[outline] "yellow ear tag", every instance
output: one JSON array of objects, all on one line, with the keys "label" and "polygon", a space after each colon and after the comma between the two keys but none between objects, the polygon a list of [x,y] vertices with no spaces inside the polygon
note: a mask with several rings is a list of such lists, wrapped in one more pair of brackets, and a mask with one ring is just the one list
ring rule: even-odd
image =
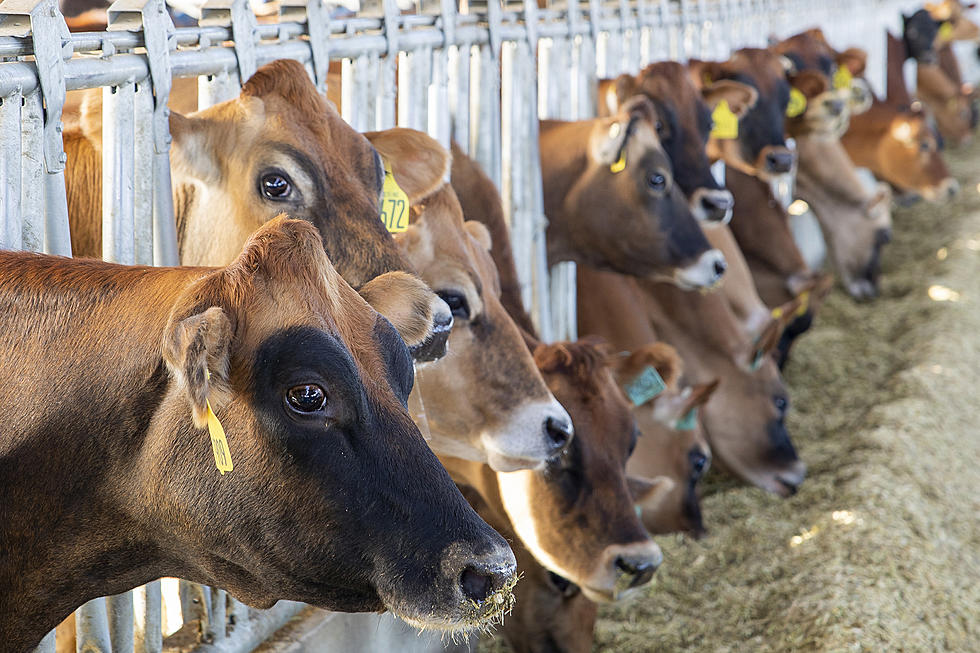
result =
[{"label": "yellow ear tag", "polygon": [[790,97],[786,112],[786,116],[791,118],[799,116],[805,111],[807,104],[806,98],[800,90],[794,87],[791,87],[790,92]]},{"label": "yellow ear tag", "polygon": [[407,231],[409,224],[409,210],[410,206],[408,196],[400,187],[395,179],[388,161],[384,160],[385,179],[383,185],[380,217],[387,230],[392,233],[401,233]]},{"label": "yellow ear tag", "polygon": [[[207,417],[208,429],[211,441],[214,458],[217,468],[222,475],[233,470],[233,465],[227,440],[222,425],[213,411],[208,399],[206,399]],[[210,380],[210,373],[206,369],[206,378]]]},{"label": "yellow ear tag", "polygon": [[800,296],[801,300],[801,304],[793,316],[798,317],[803,316],[808,310],[810,290],[802,292]]},{"label": "yellow ear tag", "polygon": [[944,21],[940,26],[938,31],[938,35],[939,39],[945,42],[950,41],[952,37],[953,31],[953,25],[948,21]]},{"label": "yellow ear tag", "polygon": [[851,87],[853,77],[849,69],[845,66],[839,66],[833,77],[833,87],[837,90],[845,90]]},{"label": "yellow ear tag", "polygon": [[727,100],[722,99],[714,109],[712,113],[713,126],[710,135],[712,138],[729,140],[738,138],[738,118],[730,108]]},{"label": "yellow ear tag", "polygon": [[620,158],[614,163],[609,167],[610,171],[614,174],[618,173],[624,170],[626,166],[625,153],[625,148],[620,152]]},{"label": "yellow ear tag", "polygon": [[783,310],[780,306],[776,308],[772,309],[771,314],[772,318],[777,320],[781,318],[783,315]]}]

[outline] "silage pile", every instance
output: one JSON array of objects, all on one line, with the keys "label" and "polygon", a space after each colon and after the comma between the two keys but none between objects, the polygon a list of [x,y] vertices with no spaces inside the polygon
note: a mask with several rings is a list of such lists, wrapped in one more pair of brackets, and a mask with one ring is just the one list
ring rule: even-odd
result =
[{"label": "silage pile", "polygon": [[950,206],[921,205],[894,212],[895,240],[884,252],[882,297],[871,304],[857,305],[838,289],[826,304],[813,329],[799,343],[785,373],[794,401],[790,430],[811,472],[797,496],[785,501],[716,477],[703,506],[710,536],[697,543],[684,538],[660,538],[666,561],[645,595],[629,603],[602,608],[596,636],[597,651],[909,651],[980,651],[980,242],[980,143],[947,157],[964,190]]}]

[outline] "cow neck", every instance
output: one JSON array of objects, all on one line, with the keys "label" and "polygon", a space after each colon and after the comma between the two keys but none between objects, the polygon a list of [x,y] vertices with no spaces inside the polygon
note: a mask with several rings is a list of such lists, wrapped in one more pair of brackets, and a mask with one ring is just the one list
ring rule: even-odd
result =
[{"label": "cow neck", "polygon": [[[169,374],[161,358],[161,345],[170,307],[183,287],[173,279],[174,270],[126,271],[122,274],[140,276],[139,281],[118,279],[120,268],[92,261],[86,265],[96,273],[72,276],[72,272],[44,277],[46,286],[11,283],[0,284],[0,304],[9,307],[0,318],[0,332],[15,332],[28,319],[40,335],[22,344],[20,383],[6,389],[11,404],[25,406],[25,413],[3,416],[10,429],[0,444],[0,506],[4,506],[0,527],[0,639],[9,650],[27,650],[81,603],[99,596],[121,592],[177,570],[161,566],[166,558],[143,533],[126,501],[139,501],[148,493],[132,475],[134,462],[145,456],[143,436],[169,385]],[[17,268],[22,280],[45,272],[26,259]],[[45,411],[43,422],[29,413],[32,409]],[[98,268],[118,273],[112,279],[100,274]],[[66,292],[75,296],[66,302]]]},{"label": "cow neck", "polygon": [[[870,198],[858,178],[856,168],[838,139],[828,141],[809,136],[802,136],[797,139],[798,160],[797,187],[801,196],[809,194],[814,197],[825,194],[840,204],[847,204],[857,207],[863,206]],[[810,201],[804,196],[803,200]]]}]

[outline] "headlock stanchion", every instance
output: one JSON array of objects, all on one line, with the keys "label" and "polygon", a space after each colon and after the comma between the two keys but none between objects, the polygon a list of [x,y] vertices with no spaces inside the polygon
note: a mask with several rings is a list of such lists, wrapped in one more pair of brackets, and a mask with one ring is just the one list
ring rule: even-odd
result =
[{"label": "headlock stanchion", "polygon": [[[636,72],[652,60],[723,59],[736,47],[765,46],[770,36],[781,38],[818,24],[835,47],[858,45],[868,51],[867,79],[876,92],[885,90],[885,29],[898,30],[901,13],[917,6],[907,0],[825,0],[580,0],[539,5],[537,0],[419,0],[365,0],[359,5],[329,1],[280,0],[278,16],[258,21],[248,0],[208,0],[201,5],[198,26],[175,28],[163,0],[118,0],[109,7],[107,32],[70,34],[55,0],[1,0],[0,5],[0,247],[71,255],[65,188],[62,113],[67,91],[102,88],[103,257],[125,263],[172,265],[179,261],[170,180],[169,96],[174,78],[198,78],[198,106],[202,108],[235,96],[258,66],[285,57],[302,62],[321,91],[339,82],[340,112],[359,131],[403,125],[427,131],[448,147],[452,139],[479,161],[502,192],[524,299],[545,340],[575,337],[575,264],[547,265],[537,119],[583,119],[595,116],[597,78]],[[158,652],[175,623],[197,624],[200,651],[250,651],[304,607],[285,601],[267,611],[252,610],[217,590],[184,581],[162,585],[181,589],[174,597],[156,581],[131,592],[91,602],[77,611],[77,650]],[[39,650],[54,651],[54,634],[46,637]],[[330,62],[339,62],[340,75],[330,76]]]}]

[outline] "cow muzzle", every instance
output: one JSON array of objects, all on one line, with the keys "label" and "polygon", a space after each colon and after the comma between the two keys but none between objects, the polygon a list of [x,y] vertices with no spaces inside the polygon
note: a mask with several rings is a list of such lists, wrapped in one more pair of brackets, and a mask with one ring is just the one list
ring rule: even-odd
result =
[{"label": "cow muzzle", "polygon": [[627,593],[650,582],[655,572],[662,562],[664,556],[659,546],[648,538],[646,541],[623,544],[611,545],[605,548],[600,557],[600,566],[588,583],[581,586],[583,593],[590,599],[597,602],[607,602],[620,599]]},{"label": "cow muzzle", "polygon": [[433,316],[431,330],[426,339],[419,343],[410,347],[409,351],[414,361],[418,363],[431,362],[442,358],[448,352],[448,342],[454,321],[451,311],[444,301],[436,296],[434,296]]},{"label": "cow muzzle", "polygon": [[770,146],[763,149],[761,156],[763,163],[763,168],[766,173],[773,174],[781,174],[791,172],[793,167],[794,159],[794,155],[788,148],[780,146]]},{"label": "cow muzzle", "polygon": [[516,410],[496,428],[481,435],[481,442],[487,453],[487,462],[495,472],[508,472],[541,468],[550,459],[563,453],[574,436],[571,418],[562,406],[553,398],[549,400],[531,402]]},{"label": "cow muzzle", "polygon": [[696,189],[692,194],[689,203],[692,215],[701,223],[703,227],[709,228],[714,226],[727,224],[731,219],[734,202],[733,193],[724,189],[711,189],[702,187]]},{"label": "cow muzzle", "polygon": [[727,263],[723,254],[718,249],[711,249],[701,255],[695,263],[677,270],[673,278],[674,283],[685,290],[700,289],[711,289],[718,285],[721,281],[727,268]]}]

